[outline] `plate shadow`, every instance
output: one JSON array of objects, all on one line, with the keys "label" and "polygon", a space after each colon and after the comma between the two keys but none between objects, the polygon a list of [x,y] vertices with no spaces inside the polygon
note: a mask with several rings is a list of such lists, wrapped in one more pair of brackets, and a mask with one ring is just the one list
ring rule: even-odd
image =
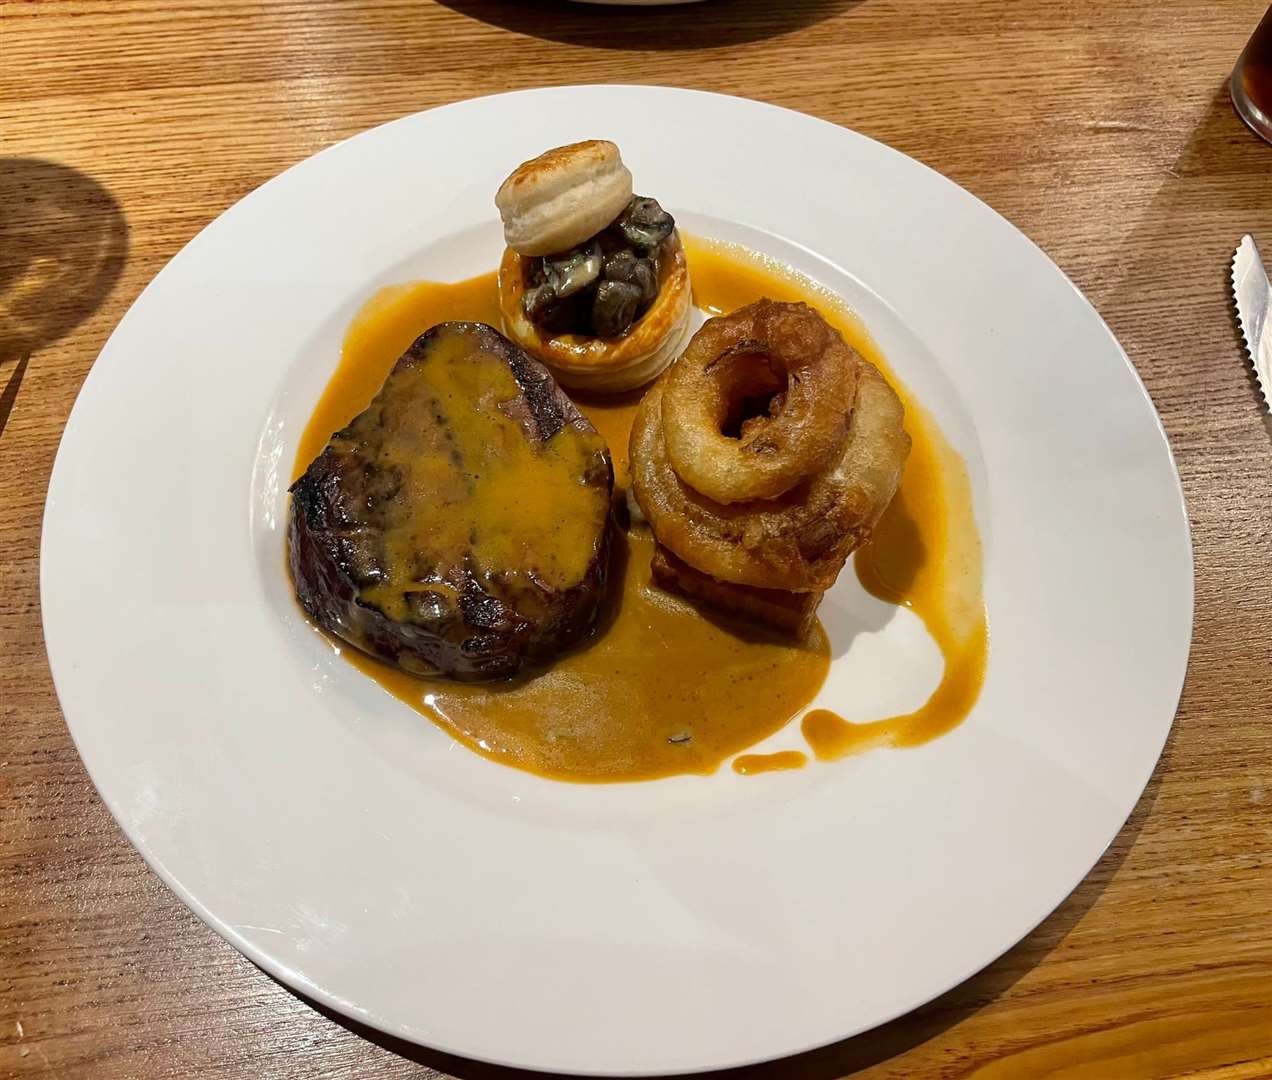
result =
[{"label": "plate shadow", "polygon": [[542,39],[597,48],[636,50],[675,50],[732,45],[775,37],[815,23],[858,5],[864,0],[787,0],[778,4],[770,0],[705,0],[701,3],[656,7],[628,7],[572,3],[565,0],[541,0],[530,5],[519,0],[438,0],[445,6],[485,24]]}]

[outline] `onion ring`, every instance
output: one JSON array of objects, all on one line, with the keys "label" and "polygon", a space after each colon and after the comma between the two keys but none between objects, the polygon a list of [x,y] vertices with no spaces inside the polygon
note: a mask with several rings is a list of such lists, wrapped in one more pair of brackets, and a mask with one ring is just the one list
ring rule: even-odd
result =
[{"label": "onion ring", "polygon": [[[677,474],[699,493],[719,503],[735,503],[776,497],[824,469],[843,443],[856,390],[858,356],[830,326],[808,305],[761,300],[725,317],[708,320],[668,374],[662,404],[666,452]],[[736,439],[722,432],[741,401],[774,395],[769,415],[747,419]]]},{"label": "onion ring", "polygon": [[851,352],[854,368],[848,425],[825,467],[774,498],[727,504],[709,498],[689,484],[673,465],[667,441],[667,394],[674,367],[642,399],[632,427],[630,451],[634,495],[658,542],[691,566],[724,582],[797,592],[821,591],[832,585],[851,551],[865,543],[896,490],[911,441],[903,428],[904,410],[894,391],[874,367]]}]

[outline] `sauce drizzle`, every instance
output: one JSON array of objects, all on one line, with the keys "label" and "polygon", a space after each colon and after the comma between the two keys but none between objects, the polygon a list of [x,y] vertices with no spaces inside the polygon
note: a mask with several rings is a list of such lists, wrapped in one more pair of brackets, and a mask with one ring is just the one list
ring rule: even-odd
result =
[{"label": "sauce drizzle", "polygon": [[744,754],[733,760],[732,767],[735,772],[741,775],[753,775],[774,771],[782,771],[801,768],[807,763],[807,757],[803,752],[787,750],[764,754]]}]

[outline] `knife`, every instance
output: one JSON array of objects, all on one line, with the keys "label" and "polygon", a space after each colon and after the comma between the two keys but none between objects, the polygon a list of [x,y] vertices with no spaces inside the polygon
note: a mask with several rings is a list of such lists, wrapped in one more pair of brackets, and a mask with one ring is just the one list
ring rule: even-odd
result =
[{"label": "knife", "polygon": [[1232,285],[1239,322],[1250,361],[1266,404],[1272,405],[1269,395],[1272,391],[1272,321],[1269,317],[1269,310],[1272,306],[1272,288],[1253,237],[1247,233],[1242,239],[1236,250],[1231,267]]}]

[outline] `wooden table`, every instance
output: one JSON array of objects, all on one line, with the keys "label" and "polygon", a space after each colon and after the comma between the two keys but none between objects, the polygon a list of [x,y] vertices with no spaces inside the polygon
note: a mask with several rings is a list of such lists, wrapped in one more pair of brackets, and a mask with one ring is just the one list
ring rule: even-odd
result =
[{"label": "wooden table", "polygon": [[50,682],[41,635],[37,578],[41,509],[54,454],[73,399],[107,334],[153,274],[212,217],[278,171],[336,140],[393,117],[473,95],[550,83],[629,81],[696,87],[756,97],[823,116],[882,140],[942,171],[1006,215],[1044,248],[1094,302],[1130,354],[1163,417],[1181,470],[1194,532],[1198,600],[1191,667],[1173,734],[1145,795],[1111,850],[1061,908],[999,962],[927,1007],[874,1033],[758,1071],[766,1076],[828,1078],[861,1069],[880,1077],[955,1076],[1272,1077],[1272,432],[1242,361],[1225,272],[1239,235],[1252,229],[1272,252],[1272,154],[1232,114],[1225,77],[1262,10],[1264,0],[786,0],[711,0],[699,6],[646,13],[494,0],[284,0],[0,2],[0,1074],[99,1077],[365,1077],[500,1073],[398,1043],[316,1010],[253,967],[190,914],[145,867],[97,798],[69,739]]}]

